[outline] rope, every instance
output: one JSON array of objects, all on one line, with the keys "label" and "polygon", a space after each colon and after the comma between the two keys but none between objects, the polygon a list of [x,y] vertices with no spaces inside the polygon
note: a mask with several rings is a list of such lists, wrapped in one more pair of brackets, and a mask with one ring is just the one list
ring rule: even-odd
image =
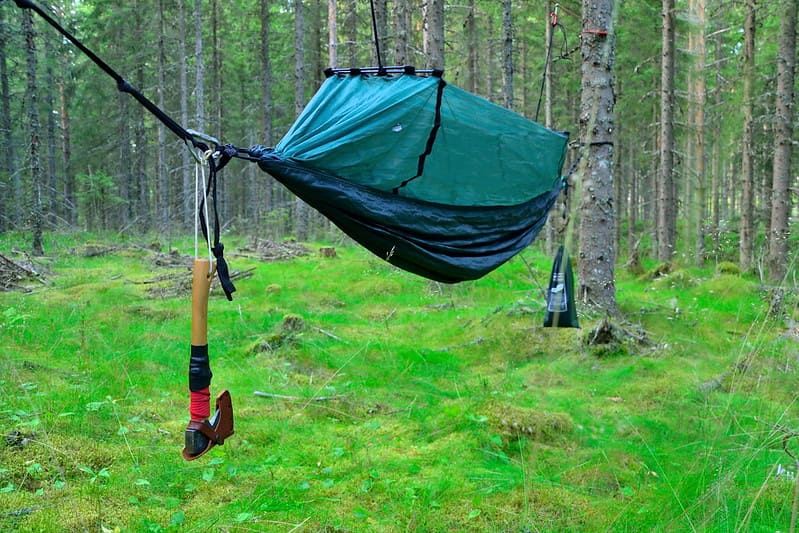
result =
[{"label": "rope", "polygon": [[376,52],[378,67],[378,75],[384,75],[385,71],[382,62],[377,24],[376,13],[374,2],[374,0],[370,0],[371,13],[373,29]]},{"label": "rope", "polygon": [[[195,210],[194,235],[195,259],[199,257],[198,248],[199,237],[198,228],[201,219],[203,223],[208,219],[208,208],[206,199],[207,193],[207,189],[205,173],[205,164],[212,155],[211,149],[204,152],[198,155],[195,167]],[[210,242],[206,237],[209,261],[209,276],[213,271],[213,256]],[[200,203],[201,194],[201,190],[203,199]],[[204,234],[208,233],[206,228]],[[202,214],[199,210],[202,209]]]}]

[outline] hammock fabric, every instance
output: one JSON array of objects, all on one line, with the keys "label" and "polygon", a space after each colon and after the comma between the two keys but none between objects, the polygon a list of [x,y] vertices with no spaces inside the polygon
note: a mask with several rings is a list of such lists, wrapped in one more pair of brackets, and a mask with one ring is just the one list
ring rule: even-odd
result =
[{"label": "hammock fabric", "polygon": [[405,73],[398,75],[367,75],[357,70],[346,73],[331,73],[283,139],[274,148],[254,147],[248,151],[258,165],[367,249],[400,268],[436,281],[451,283],[483,277],[529,245],[541,229],[563,185],[561,172],[569,136],[546,128],[515,113],[445,83],[438,74],[428,77]]}]

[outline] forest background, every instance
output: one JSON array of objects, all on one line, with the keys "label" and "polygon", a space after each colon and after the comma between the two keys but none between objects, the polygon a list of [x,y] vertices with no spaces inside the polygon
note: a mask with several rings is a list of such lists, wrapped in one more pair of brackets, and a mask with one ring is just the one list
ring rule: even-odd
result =
[{"label": "forest background", "polygon": [[[657,1],[618,2],[613,10],[615,119],[613,131],[613,239],[617,253],[670,260],[676,256],[691,263],[730,260],[779,281],[790,263],[788,229],[796,174],[792,69],[788,79],[780,66],[796,64],[795,17],[790,27],[792,1]],[[187,149],[80,54],[38,19],[28,32],[24,18],[10,1],[0,5],[0,231],[31,230],[36,251],[42,230],[110,230],[118,232],[181,234],[193,225],[193,162]],[[326,66],[368,66],[376,63],[369,1],[217,2],[136,2],[50,2],[51,12],[152,100],[186,126],[239,146],[275,145],[319,85]],[[587,35],[579,2],[446,1],[378,0],[374,5],[384,63],[446,68],[446,80],[559,130],[570,131],[577,147],[581,130],[581,35]],[[252,165],[235,165],[223,174],[220,203],[226,230],[303,240],[331,233],[330,225]],[[553,43],[549,70],[545,69],[549,37]],[[563,239],[549,229],[547,243]],[[770,250],[770,240],[780,243],[780,249]],[[567,164],[578,156],[574,148]]]}]

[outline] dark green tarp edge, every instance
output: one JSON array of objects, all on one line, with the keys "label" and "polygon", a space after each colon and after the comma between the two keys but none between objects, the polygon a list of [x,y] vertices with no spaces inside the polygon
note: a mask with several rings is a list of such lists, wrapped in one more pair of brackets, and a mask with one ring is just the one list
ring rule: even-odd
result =
[{"label": "dark green tarp edge", "polygon": [[545,224],[548,214],[560,191],[558,187],[518,205],[508,206],[453,206],[410,199],[353,183],[316,169],[306,168],[294,161],[287,160],[268,149],[252,152],[259,155],[258,165],[308,204],[330,220],[345,233],[376,255],[402,269],[435,281],[453,283],[480,278],[503,264],[530,244]]}]

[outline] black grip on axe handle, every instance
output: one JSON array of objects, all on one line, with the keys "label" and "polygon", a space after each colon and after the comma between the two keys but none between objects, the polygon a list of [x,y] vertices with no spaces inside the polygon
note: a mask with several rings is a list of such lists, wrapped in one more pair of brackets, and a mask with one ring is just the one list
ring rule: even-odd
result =
[{"label": "black grip on axe handle", "polygon": [[189,387],[190,391],[195,392],[202,390],[209,387],[213,375],[210,369],[208,347],[208,345],[199,346],[191,345],[191,351],[189,369]]}]

